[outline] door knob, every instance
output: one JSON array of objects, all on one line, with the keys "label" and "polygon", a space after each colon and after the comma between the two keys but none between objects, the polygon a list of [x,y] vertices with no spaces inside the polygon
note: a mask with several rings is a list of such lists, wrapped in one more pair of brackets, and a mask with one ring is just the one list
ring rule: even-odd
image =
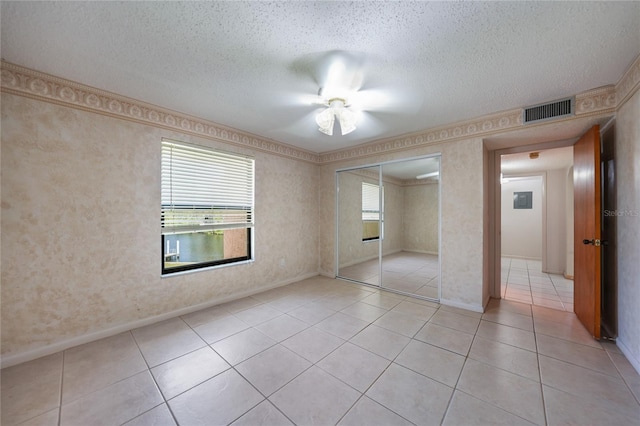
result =
[{"label": "door knob", "polygon": [[593,239],[589,240],[587,239],[583,239],[583,244],[588,245],[593,245],[597,247],[599,247],[601,244],[601,240],[597,239]]}]

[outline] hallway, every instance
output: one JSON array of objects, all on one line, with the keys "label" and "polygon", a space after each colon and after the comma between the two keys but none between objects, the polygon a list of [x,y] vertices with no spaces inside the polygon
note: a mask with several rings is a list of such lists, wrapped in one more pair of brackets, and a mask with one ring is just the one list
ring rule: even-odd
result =
[{"label": "hallway", "polygon": [[541,269],[541,261],[536,260],[502,257],[501,278],[501,297],[510,300],[569,312],[573,312],[573,281],[565,278],[561,275],[544,273]]}]

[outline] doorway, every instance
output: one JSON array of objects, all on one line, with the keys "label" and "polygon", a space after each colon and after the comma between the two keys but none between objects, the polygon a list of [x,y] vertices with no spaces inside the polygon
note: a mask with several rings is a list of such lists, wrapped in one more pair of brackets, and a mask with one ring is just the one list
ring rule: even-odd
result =
[{"label": "doorway", "polygon": [[[505,267],[501,261],[501,155],[572,146],[574,150],[574,163],[572,172],[574,185],[573,194],[567,191],[566,199],[572,199],[574,203],[566,203],[567,207],[574,206],[573,246],[574,252],[567,256],[567,265],[572,267],[574,282],[574,313],[589,332],[597,339],[603,334],[609,338],[616,338],[617,302],[616,250],[615,237],[615,221],[607,220],[616,216],[615,169],[615,154],[612,149],[615,138],[615,122],[613,118],[586,120],[574,130],[566,133],[571,139],[528,145],[524,144],[534,139],[535,131],[526,131],[526,137],[519,142],[513,135],[484,141],[487,152],[486,160],[488,201],[490,208],[487,225],[488,235],[487,245],[489,250],[488,267],[489,296],[502,298],[502,277]],[[585,249],[593,252],[587,260]],[[567,236],[573,228],[567,226]],[[579,216],[578,212],[590,212]],[[580,145],[580,154],[575,152]],[[543,255],[543,272],[545,267]],[[605,124],[601,128],[599,122]]]},{"label": "doorway", "polygon": [[540,150],[526,149],[522,152],[500,155],[500,194],[501,242],[500,294],[504,299],[566,311],[573,312],[574,287],[572,278],[573,272],[573,213],[572,168],[573,150],[570,146],[558,148]]}]

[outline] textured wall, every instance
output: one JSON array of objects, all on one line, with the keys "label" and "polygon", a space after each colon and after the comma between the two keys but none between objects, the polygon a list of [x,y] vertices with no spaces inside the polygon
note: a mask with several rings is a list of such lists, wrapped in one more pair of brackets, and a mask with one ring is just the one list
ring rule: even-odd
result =
[{"label": "textured wall", "polygon": [[[110,117],[7,94],[2,94],[2,306],[2,355],[14,354],[124,324],[287,281],[317,272],[318,264],[317,236],[318,212],[317,174],[318,166]],[[163,136],[256,156],[256,205],[255,262],[161,279],[160,225],[160,141]]]},{"label": "textured wall", "polygon": [[437,254],[438,252],[438,228],[439,185],[434,183],[420,185],[404,186],[404,193],[403,250]]},{"label": "textured wall", "polygon": [[[461,305],[481,310],[483,285],[483,179],[483,150],[482,139],[476,138],[431,145],[389,154],[382,154],[369,157],[332,163],[321,166],[319,177],[320,215],[321,229],[334,229],[335,221],[335,173],[336,169],[437,153],[441,153],[441,211],[442,219],[441,232],[442,302]],[[325,275],[334,276],[335,234],[328,232],[319,233],[320,271]]]},{"label": "textured wall", "polygon": [[616,151],[615,155],[617,178],[617,207],[619,214],[617,218],[618,268],[619,343],[623,348],[627,357],[634,365],[640,373],[640,222],[640,119],[640,91],[637,91],[633,97],[621,108],[617,116],[616,125]]},{"label": "textured wall", "polygon": [[404,193],[404,188],[396,184],[390,182],[384,181],[384,226],[383,255],[389,254],[401,251],[404,245],[403,230]]}]

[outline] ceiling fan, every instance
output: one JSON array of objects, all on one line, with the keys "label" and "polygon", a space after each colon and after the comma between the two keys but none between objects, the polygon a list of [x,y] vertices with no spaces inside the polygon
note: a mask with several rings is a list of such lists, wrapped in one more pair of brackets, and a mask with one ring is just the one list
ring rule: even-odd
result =
[{"label": "ceiling fan", "polygon": [[368,135],[381,131],[384,127],[384,114],[398,114],[414,112],[421,106],[422,102],[416,91],[410,92],[400,86],[390,89],[370,88],[365,86],[365,81],[374,81],[376,75],[380,81],[384,79],[380,72],[365,62],[365,54],[337,50],[327,52],[304,61],[295,69],[311,75],[318,88],[317,95],[300,95],[295,97],[297,103],[310,106],[315,109],[302,120],[309,124],[308,117],[312,115],[321,133],[331,136],[339,129],[339,135],[348,135],[358,128],[363,128]]}]

